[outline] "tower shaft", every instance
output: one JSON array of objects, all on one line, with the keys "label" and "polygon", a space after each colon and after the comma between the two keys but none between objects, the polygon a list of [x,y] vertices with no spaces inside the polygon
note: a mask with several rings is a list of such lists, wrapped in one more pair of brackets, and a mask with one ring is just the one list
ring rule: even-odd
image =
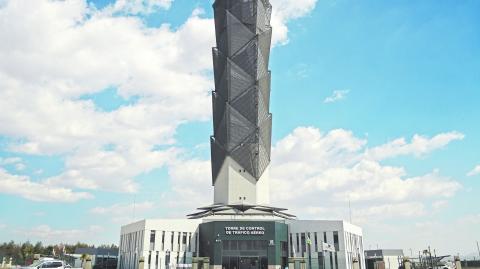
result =
[{"label": "tower shaft", "polygon": [[211,140],[212,179],[215,190],[214,202],[221,204],[263,204],[269,202],[268,166],[270,162],[271,145],[272,116],[269,112],[271,74],[268,68],[272,31],[270,26],[271,6],[268,0],[216,0],[214,5],[216,36],[216,46],[213,50],[215,89],[212,95],[213,103],[213,121],[214,133]]}]

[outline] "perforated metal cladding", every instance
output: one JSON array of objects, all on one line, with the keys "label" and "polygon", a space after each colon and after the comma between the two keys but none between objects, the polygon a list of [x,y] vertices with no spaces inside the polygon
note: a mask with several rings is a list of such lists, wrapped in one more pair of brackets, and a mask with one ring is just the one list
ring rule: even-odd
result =
[{"label": "perforated metal cladding", "polygon": [[222,147],[215,139],[214,137],[211,137],[211,157],[212,175],[216,178],[221,169],[221,168],[226,157],[226,152]]},{"label": "perforated metal cladding", "polygon": [[270,94],[270,73],[268,69],[272,32],[270,25],[271,7],[268,0],[215,0],[214,7],[217,47],[213,49],[214,72],[216,89],[213,95],[213,112],[214,134],[211,145],[212,157],[212,175],[214,184],[226,156],[231,156],[245,171],[258,180],[270,163],[272,117],[269,112]]}]

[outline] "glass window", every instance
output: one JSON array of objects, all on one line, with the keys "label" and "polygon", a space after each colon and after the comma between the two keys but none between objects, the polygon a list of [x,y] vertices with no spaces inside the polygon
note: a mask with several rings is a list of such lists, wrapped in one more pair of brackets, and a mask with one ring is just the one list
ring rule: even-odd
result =
[{"label": "glass window", "polygon": [[231,240],[230,243],[230,250],[238,250],[238,240]]},{"label": "glass window", "polygon": [[150,234],[150,250],[154,250],[155,248],[155,232],[153,229]]},{"label": "glass window", "polygon": [[327,243],[327,236],[326,232],[323,233],[324,237],[324,242]]},{"label": "glass window", "polygon": [[301,251],[302,257],[304,257],[306,250],[306,238],[305,233],[301,233]]},{"label": "glass window", "polygon": [[150,234],[150,243],[155,243],[155,232],[153,229]]},{"label": "glass window", "polygon": [[260,269],[268,269],[268,261],[267,257],[263,256],[261,257],[260,258]]},{"label": "glass window", "polygon": [[337,251],[339,251],[339,240],[338,231],[334,231],[333,234],[334,244],[336,252]]},{"label": "glass window", "polygon": [[325,263],[324,265],[325,261],[324,252],[322,251],[323,252],[319,252],[318,255],[318,268],[321,269],[325,269]]},{"label": "glass window", "polygon": [[177,251],[180,251],[181,240],[180,242],[181,238],[181,234],[183,233],[179,232],[177,236]]},{"label": "glass window", "polygon": [[172,250],[173,252],[174,238],[174,233],[172,230],[171,235],[171,245],[170,250]]},{"label": "glass window", "polygon": [[191,252],[192,237],[192,233],[189,233],[189,238],[188,251]]},{"label": "glass window", "polygon": [[317,236],[317,232],[314,232],[314,248],[317,253],[318,251],[318,243]]},{"label": "glass window", "polygon": [[331,251],[330,254],[330,260],[329,258],[330,262],[330,268],[334,269],[333,268],[333,255]]},{"label": "glass window", "polygon": [[251,250],[248,247],[248,242],[250,241],[241,240],[239,242],[238,240],[239,250]]},{"label": "glass window", "polygon": [[148,258],[148,268],[150,269],[151,267],[151,256],[152,254],[150,250]]},{"label": "glass window", "polygon": [[239,257],[230,257],[229,261],[230,267],[229,269],[239,269]]},{"label": "glass window", "polygon": [[298,253],[300,250],[300,242],[299,235],[300,234],[296,233],[296,252]]},{"label": "glass window", "polygon": [[162,231],[162,240],[161,244],[162,242],[161,250],[164,251],[165,237],[165,231]]},{"label": "glass window", "polygon": [[222,269],[229,269],[229,265],[230,259],[228,258],[231,258],[227,256],[223,256],[222,259]]},{"label": "glass window", "polygon": [[156,252],[155,263],[155,269],[158,269],[159,261],[159,251]]},{"label": "glass window", "polygon": [[293,246],[292,235],[290,232],[289,237],[289,241],[290,251],[290,255],[291,257],[295,256],[293,254]]},{"label": "glass window", "polygon": [[222,242],[222,246],[223,250],[229,250],[230,248],[230,241],[226,240],[223,240]]}]

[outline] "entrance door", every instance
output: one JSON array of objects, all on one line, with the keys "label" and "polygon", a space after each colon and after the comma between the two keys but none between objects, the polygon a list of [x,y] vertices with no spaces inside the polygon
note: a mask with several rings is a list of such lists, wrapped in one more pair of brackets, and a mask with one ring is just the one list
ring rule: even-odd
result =
[{"label": "entrance door", "polygon": [[259,258],[257,257],[240,257],[240,262],[239,269],[260,269],[259,262]]}]

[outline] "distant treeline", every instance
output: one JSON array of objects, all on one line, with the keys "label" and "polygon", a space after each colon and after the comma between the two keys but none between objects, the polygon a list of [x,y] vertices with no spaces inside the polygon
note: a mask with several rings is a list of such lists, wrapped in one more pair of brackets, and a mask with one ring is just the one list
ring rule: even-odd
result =
[{"label": "distant treeline", "polygon": [[[29,242],[20,243],[16,243],[13,241],[6,243],[0,244],[0,263],[4,257],[13,258],[13,264],[20,265],[30,264],[33,259],[34,254],[39,254],[43,256],[53,256],[60,257],[64,254],[73,254],[76,248],[95,247],[95,245],[91,245],[84,243],[79,242],[75,244],[65,244],[49,245],[45,246],[40,242],[33,244]],[[113,244],[111,245],[101,245],[96,247],[103,248],[119,248]]]}]

